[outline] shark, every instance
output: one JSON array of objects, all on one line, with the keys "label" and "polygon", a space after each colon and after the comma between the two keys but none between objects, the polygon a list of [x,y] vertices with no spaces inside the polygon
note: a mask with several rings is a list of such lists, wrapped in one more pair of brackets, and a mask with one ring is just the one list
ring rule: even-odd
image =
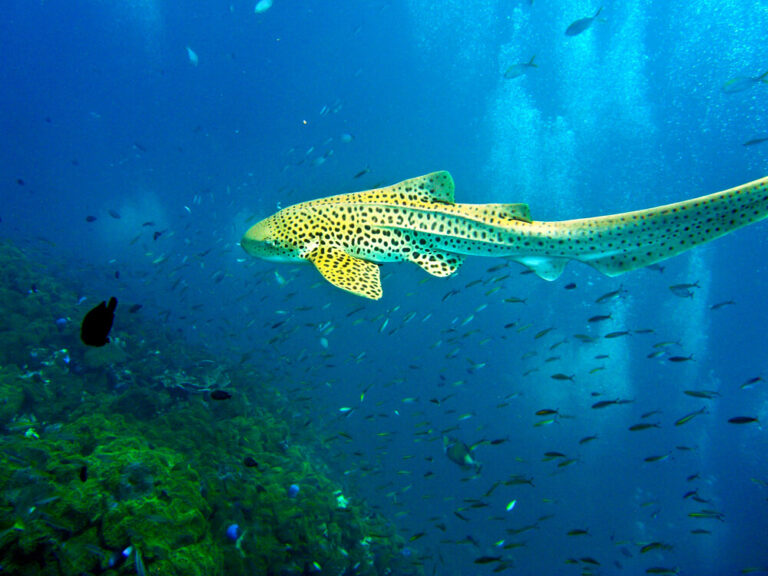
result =
[{"label": "shark", "polygon": [[411,261],[433,276],[447,277],[456,273],[467,256],[504,257],[523,264],[544,280],[557,280],[570,260],[586,263],[607,276],[617,276],[661,261],[768,217],[768,177],[709,195],[652,208],[610,215],[559,221],[534,221],[526,203],[463,204],[454,202],[454,181],[448,171],[438,171],[385,187],[321,198],[289,206],[250,227],[241,240],[241,247],[250,255],[271,261],[283,262],[310,261],[324,278],[333,285],[355,295],[375,300],[382,298],[381,263]]}]

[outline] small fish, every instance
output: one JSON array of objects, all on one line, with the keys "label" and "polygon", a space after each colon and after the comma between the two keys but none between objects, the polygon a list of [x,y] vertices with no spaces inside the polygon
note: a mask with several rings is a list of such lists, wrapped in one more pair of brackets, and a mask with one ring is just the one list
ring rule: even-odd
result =
[{"label": "small fish", "polygon": [[110,297],[109,304],[103,301],[88,312],[83,319],[81,326],[81,339],[83,343],[89,346],[100,347],[105,345],[110,342],[108,335],[112,327],[118,300],[114,297]]},{"label": "small fish", "polygon": [[231,398],[232,396],[230,393],[224,390],[214,390],[210,392],[210,397],[215,400],[226,400]]},{"label": "small fish", "polygon": [[146,569],[143,561],[141,553],[137,546],[135,550],[135,561],[134,563],[137,576],[146,576]]},{"label": "small fish", "polygon": [[708,413],[705,406],[700,409],[700,410],[690,413],[682,417],[675,421],[675,426],[680,426],[685,424],[694,418],[695,416]]},{"label": "small fish", "polygon": [[743,146],[748,147],[746,146],[751,146],[763,143],[764,142],[768,141],[768,137],[759,137],[761,138],[757,138],[749,140],[743,143]]},{"label": "small fish", "polygon": [[536,416],[546,416],[555,415],[559,414],[557,409],[542,409],[535,412]]},{"label": "small fish", "polygon": [[247,456],[246,458],[245,456],[243,463],[246,467],[251,468],[258,468],[259,466],[258,462],[252,457],[251,456]]},{"label": "small fish", "polygon": [[675,575],[679,574],[679,569],[677,568],[655,567],[651,567],[646,569],[646,574],[667,575]]},{"label": "small fish", "polygon": [[554,330],[554,327],[549,327],[547,328],[542,330],[537,333],[534,337],[534,339],[539,339],[543,337],[553,330]]},{"label": "small fish", "polygon": [[475,559],[474,562],[476,564],[487,564],[496,562],[500,562],[502,557],[500,556],[482,556]]},{"label": "small fish", "polygon": [[589,533],[587,529],[571,529],[573,530],[569,530],[566,534],[569,536],[574,536],[589,535]]},{"label": "small fish", "polygon": [[694,288],[700,288],[698,281],[693,283],[685,283],[677,284],[669,286],[670,291],[675,295],[679,297],[686,298],[693,298],[694,294],[692,290]]},{"label": "small fish", "polygon": [[672,356],[668,358],[668,361],[675,363],[681,363],[691,361],[693,361],[693,354],[692,354],[688,356]]},{"label": "small fish", "polygon": [[547,451],[549,452],[545,452],[545,457],[550,460],[552,459],[561,458],[566,458],[566,455],[560,452],[554,451]]},{"label": "small fish", "polygon": [[607,333],[604,337],[607,339],[613,339],[625,336],[630,334],[630,332],[626,330],[622,330],[624,331],[618,331]]},{"label": "small fish", "polygon": [[360,171],[353,176],[355,177],[353,178],[358,179],[369,173],[371,171],[369,167],[366,167],[366,168]]},{"label": "small fish", "polygon": [[83,482],[83,483],[87,481],[88,474],[87,473],[87,467],[88,466],[84,465],[80,468],[78,476],[81,482]]},{"label": "small fish", "polygon": [[576,36],[584,32],[590,28],[599,15],[602,9],[602,5],[593,16],[579,19],[571,23],[567,28],[565,32],[565,36]]},{"label": "small fish", "polygon": [[658,423],[638,423],[627,428],[631,431],[639,431],[646,430],[652,428],[662,428]]},{"label": "small fish", "polygon": [[736,93],[745,91],[760,83],[768,83],[768,71],[756,77],[737,77],[730,79],[723,84],[721,88],[722,92],[728,94]]},{"label": "small fish", "polygon": [[198,66],[199,60],[199,58],[197,54],[190,46],[186,46],[187,55],[190,62],[194,67]]},{"label": "small fish", "polygon": [[713,399],[721,395],[717,391],[704,390],[685,390],[683,393],[692,397],[700,398],[705,399]]},{"label": "small fish", "polygon": [[109,209],[108,212],[108,213],[112,218],[117,219],[121,219],[121,217],[120,213],[113,209]]},{"label": "small fish", "polygon": [[91,223],[96,221],[97,219],[97,217],[92,215],[89,215],[85,217],[86,222]]},{"label": "small fish", "polygon": [[575,334],[574,337],[576,339],[583,343],[589,343],[594,342],[597,340],[593,337],[588,335],[582,334]]},{"label": "small fish", "polygon": [[725,300],[727,301],[722,301],[714,304],[710,306],[710,310],[717,310],[726,306],[731,305],[736,305],[735,301],[731,300]]},{"label": "small fish", "polygon": [[654,550],[661,550],[670,551],[674,548],[671,545],[660,542],[652,542],[641,547],[640,551],[641,555]]},{"label": "small fish", "polygon": [[599,409],[607,407],[613,405],[619,404],[621,400],[617,399],[615,400],[607,400],[599,401],[593,404],[592,407],[594,409]]},{"label": "small fish", "polygon": [[539,67],[534,63],[535,55],[527,62],[523,62],[514,64],[510,66],[505,70],[504,75],[504,79],[514,79],[524,75],[528,72],[530,68],[534,68]]},{"label": "small fish", "polygon": [[514,297],[505,298],[503,302],[512,303],[526,303],[527,299],[516,297],[512,296]]},{"label": "small fish", "polygon": [[273,4],[273,0],[259,0],[254,7],[254,14],[261,14],[265,12],[271,8]]},{"label": "small fish", "polygon": [[700,519],[715,519],[723,521],[725,515],[723,513],[713,510],[709,510],[705,509],[698,512],[692,512],[687,515],[690,517]]},{"label": "small fish", "polygon": [[672,453],[666,453],[668,454],[659,455],[655,455],[644,458],[644,461],[649,463],[663,461],[667,459],[670,455]]},{"label": "small fish", "polygon": [[574,381],[575,375],[568,375],[561,373],[558,373],[551,375],[551,379],[561,381]]},{"label": "small fish", "polygon": [[131,306],[128,311],[129,313],[133,314],[139,311],[143,306],[143,305],[138,303]]},{"label": "small fish", "polygon": [[591,435],[593,436],[588,436],[584,437],[579,440],[579,444],[582,445],[598,439],[598,435]]},{"label": "small fish", "polygon": [[567,284],[564,287],[565,290],[572,290],[577,288],[577,284],[572,282]]},{"label": "small fish", "polygon": [[483,466],[472,456],[472,449],[462,442],[454,438],[443,437],[444,452],[450,460],[458,465],[464,470],[473,470],[478,474]]},{"label": "small fish", "polygon": [[527,484],[534,487],[533,478],[531,477],[527,477],[521,474],[514,474],[508,480],[503,483],[508,486]]},{"label": "small fish", "polygon": [[758,418],[754,417],[740,416],[729,418],[728,422],[734,424],[745,424],[758,422]]},{"label": "small fish", "polygon": [[595,303],[604,303],[615,300],[621,298],[622,295],[627,292],[620,285],[619,289],[608,292],[602,295],[595,300]]},{"label": "small fish", "polygon": [[538,427],[547,426],[556,422],[557,420],[553,418],[549,418],[551,419],[547,419],[539,421],[534,424],[534,427]]},{"label": "small fish", "polygon": [[763,380],[761,376],[757,376],[749,379],[743,383],[740,387],[740,389],[748,389],[753,388],[755,384]]},{"label": "small fish", "polygon": [[611,319],[611,314],[607,314],[609,315],[597,315],[590,318],[588,320],[589,323],[592,323],[605,321]]}]

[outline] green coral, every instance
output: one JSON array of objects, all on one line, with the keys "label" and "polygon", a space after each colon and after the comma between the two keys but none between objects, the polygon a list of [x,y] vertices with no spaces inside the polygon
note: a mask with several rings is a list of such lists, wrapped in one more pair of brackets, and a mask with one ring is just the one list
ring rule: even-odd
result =
[{"label": "green coral", "polygon": [[[387,573],[420,574],[420,568],[399,554],[403,543],[387,520],[369,511],[336,481],[319,455],[324,451],[310,429],[289,420],[286,397],[266,385],[258,372],[244,364],[233,367],[220,362],[198,360],[204,354],[157,330],[146,330],[134,316],[121,317],[122,332],[112,334],[113,343],[101,349],[87,349],[78,342],[76,319],[58,330],[55,318],[80,319],[85,311],[76,307],[77,296],[46,276],[11,245],[0,243],[0,433],[0,556],[4,573],[44,574],[134,574],[140,559],[148,575],[299,574],[319,570],[325,574],[355,573],[370,576]],[[226,387],[234,397],[222,403],[209,399],[209,389]],[[226,537],[226,528],[236,522],[241,529],[237,542]],[[293,499],[287,490],[295,482],[301,488]],[[291,431],[298,428],[306,431],[300,442]]]}]

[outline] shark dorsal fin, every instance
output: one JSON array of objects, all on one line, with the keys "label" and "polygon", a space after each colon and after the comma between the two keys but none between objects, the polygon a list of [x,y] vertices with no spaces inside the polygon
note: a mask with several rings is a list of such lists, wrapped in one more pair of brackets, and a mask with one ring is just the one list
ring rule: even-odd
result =
[{"label": "shark dorsal fin", "polygon": [[507,224],[509,220],[519,221],[528,223],[532,222],[528,205],[524,203],[498,203],[494,204],[469,204],[463,205],[462,210],[466,214],[482,220],[487,223],[493,225],[502,225]]},{"label": "shark dorsal fin", "polygon": [[454,183],[452,177],[448,171],[440,171],[402,181],[385,190],[394,193],[407,195],[423,202],[438,202],[450,204],[454,204]]}]

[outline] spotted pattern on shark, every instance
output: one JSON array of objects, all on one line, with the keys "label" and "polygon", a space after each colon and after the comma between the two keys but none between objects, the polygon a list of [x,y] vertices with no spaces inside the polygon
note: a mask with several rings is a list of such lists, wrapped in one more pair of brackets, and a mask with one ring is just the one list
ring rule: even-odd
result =
[{"label": "spotted pattern on shark", "polygon": [[436,172],[387,187],[318,199],[288,207],[250,227],[240,244],[251,255],[274,261],[311,261],[327,280],[336,286],[357,295],[378,300],[382,294],[378,264],[409,260],[435,276],[445,277],[456,273],[467,255],[506,257],[526,265],[543,279],[552,280],[558,278],[569,260],[578,260],[589,264],[604,274],[615,276],[668,258],[768,216],[768,178],[704,197],[649,209],[613,215],[555,222],[533,222],[526,204],[462,204],[454,202],[454,184],[449,172]]}]

